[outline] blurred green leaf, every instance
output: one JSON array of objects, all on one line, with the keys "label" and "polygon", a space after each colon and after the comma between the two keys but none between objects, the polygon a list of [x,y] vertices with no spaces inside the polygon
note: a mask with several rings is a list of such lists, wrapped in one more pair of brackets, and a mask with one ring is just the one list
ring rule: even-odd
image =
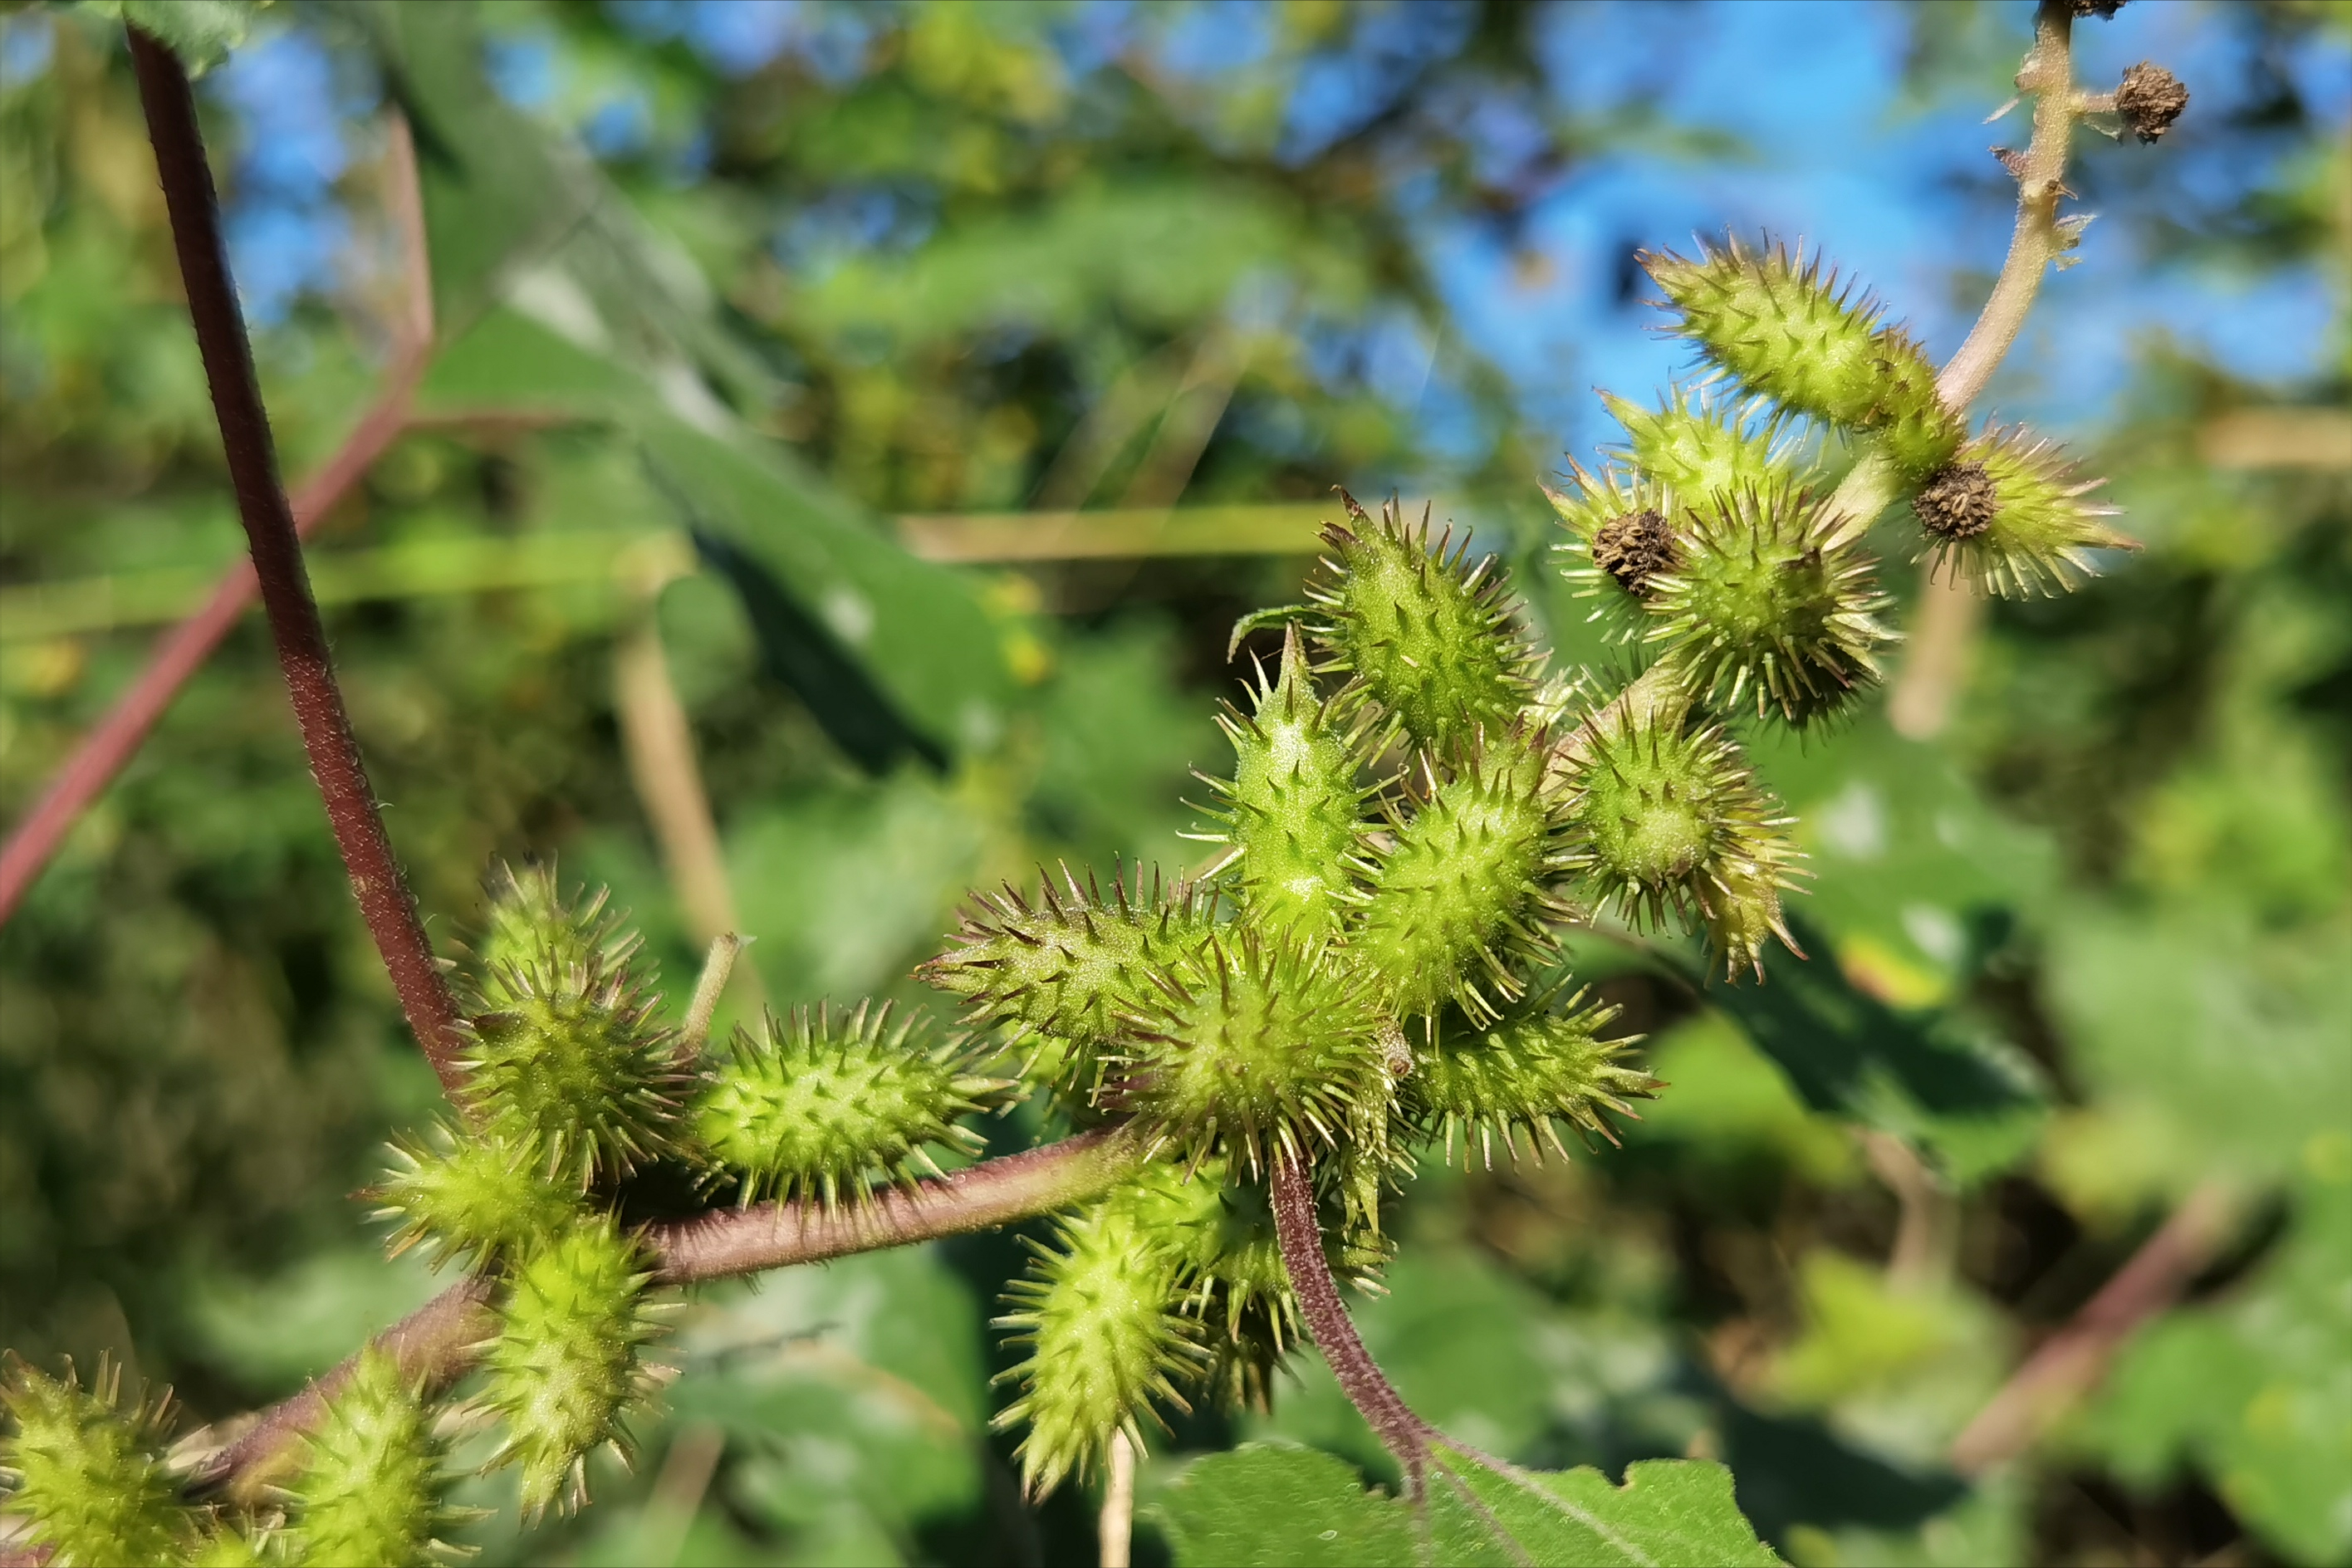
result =
[{"label": "blurred green leaf", "polygon": [[977,1448],[986,1411],[986,1385],[974,1304],[967,1289],[927,1247],[856,1256],[824,1267],[782,1271],[759,1282],[717,1291],[682,1324],[675,1339],[687,1370],[665,1399],[677,1424],[709,1424],[726,1435],[730,1457],[722,1486],[736,1506],[786,1535],[790,1562],[899,1561],[914,1524],[928,1517],[956,1514],[976,1501],[981,1485]]},{"label": "blurred green leaf", "polygon": [[1216,1564],[1773,1564],[1781,1561],[1757,1539],[1733,1501],[1729,1471],[1704,1460],[1649,1460],[1629,1466],[1622,1488],[1590,1468],[1560,1472],[1501,1471],[1441,1447],[1424,1506],[1363,1490],[1360,1475],[1343,1462],[1315,1451],[1255,1444],[1195,1461],[1155,1505],[1181,1568]]},{"label": "blurred green leaf", "polygon": [[292,1391],[338,1363],[368,1338],[424,1304],[449,1282],[435,1275],[415,1251],[388,1262],[376,1247],[316,1252],[278,1277],[258,1280],[204,1273],[192,1280],[184,1305],[191,1339],[200,1352],[251,1388],[273,1394]]},{"label": "blurred green leaf", "polygon": [[164,44],[178,57],[191,77],[199,77],[226,59],[229,52],[244,43],[257,12],[272,0],[81,0],[82,6],[95,14],[115,18],[142,28]]},{"label": "blurred green leaf", "polygon": [[2254,1180],[2292,1171],[2310,1139],[2341,1129],[2352,1092],[2352,969],[2344,960],[2351,938],[2344,918],[2299,927],[2265,929],[2225,901],[2179,900],[2151,908],[2074,906],[2053,934],[2053,1002],[2075,1047],[2079,1068],[2105,1105],[2151,1112],[2168,1134],[2172,1180],[2184,1189],[2199,1173],[2219,1166]]},{"label": "blurred green leaf", "polygon": [[2175,1312],[2132,1341],[2084,1425],[2083,1436],[2126,1480],[2143,1489],[2159,1489],[2185,1458],[2210,1475],[2227,1503],[2290,1561],[2316,1564],[2344,1562],[2352,1552],[2352,1138],[2339,1129],[2308,1135],[2299,1147],[2303,1170],[2293,1226],[2273,1258],[2222,1301]]},{"label": "blurred green leaf", "polygon": [[1833,961],[1834,946],[1827,932],[1792,913],[1790,924],[1811,960],[1775,954],[1766,984],[1726,984],[1709,975],[1706,995],[1741,1025],[1759,1047],[1779,1064],[1807,1105],[1898,1136],[1920,1150],[1955,1184],[1969,1186],[2011,1165],[2029,1150],[2047,1111],[2040,1077],[2026,1058],[1947,1011],[1900,1009],[1858,988]]},{"label": "blurred green leaf", "polygon": [[919,770],[905,769],[876,785],[818,790],[758,812],[731,826],[725,842],[730,872],[746,930],[757,938],[751,952],[782,1001],[849,1001],[898,981],[940,940],[952,908],[980,873],[990,827],[971,791],[935,781]]}]

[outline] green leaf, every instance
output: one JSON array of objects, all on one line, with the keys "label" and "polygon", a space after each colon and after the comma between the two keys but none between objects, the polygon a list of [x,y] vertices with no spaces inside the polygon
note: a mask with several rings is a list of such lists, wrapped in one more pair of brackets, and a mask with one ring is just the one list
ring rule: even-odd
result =
[{"label": "green leaf", "polygon": [[2040,1079],[2023,1055],[1972,1031],[1952,1013],[1897,1008],[1859,989],[1836,963],[1830,936],[1811,922],[1790,915],[1790,927],[1813,959],[1801,963],[1784,955],[1771,965],[1769,984],[1735,985],[1708,981],[1707,996],[1742,1025],[1758,1046],[1779,1063],[1806,1104],[1895,1134],[1917,1148],[1958,1184],[1968,1185],[2006,1167],[2029,1150],[2048,1110]]},{"label": "green leaf", "polygon": [[1589,1467],[1564,1472],[1530,1472],[1496,1466],[1442,1447],[1436,1456],[1428,1500],[1422,1506],[1363,1489],[1359,1474],[1339,1459],[1308,1449],[1249,1445],[1194,1462],[1154,1506],[1181,1568],[1213,1564],[1776,1564],[1780,1561],[1755,1534],[1735,1505],[1730,1473],[1718,1464],[1695,1460],[1648,1460],[1630,1465],[1622,1487]]},{"label": "green leaf", "polygon": [[635,447],[673,524],[691,527],[743,595],[771,668],[801,694],[837,743],[870,772],[910,752],[940,764],[950,754],[992,747],[1003,731],[1014,693],[1001,628],[965,574],[917,560],[780,446],[754,433],[738,411],[772,408],[778,389],[749,346],[721,322],[708,280],[575,149],[504,104],[486,79],[477,6],[362,7],[416,134],[443,342],[418,404],[445,413],[497,408],[566,416],[616,430]]},{"label": "green leaf", "polygon": [[83,8],[96,15],[117,18],[152,35],[177,56],[191,77],[200,77],[225,59],[230,51],[243,44],[257,13],[271,0],[84,0]]},{"label": "green leaf", "polygon": [[2308,1141],[2344,1126],[2344,1108],[2352,1099],[2352,967],[2345,963],[2348,929],[2342,919],[2274,927],[2215,901],[2181,898],[2139,910],[2079,906],[2053,935],[2051,994],[2077,1068],[2102,1108],[2139,1110],[2159,1125],[2176,1182],[2216,1166],[2257,1182],[2290,1173]]}]

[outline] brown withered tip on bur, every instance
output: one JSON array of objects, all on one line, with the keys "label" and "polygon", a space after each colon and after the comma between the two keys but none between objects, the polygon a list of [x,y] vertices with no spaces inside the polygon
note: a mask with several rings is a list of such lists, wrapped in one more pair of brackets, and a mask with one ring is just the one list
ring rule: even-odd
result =
[{"label": "brown withered tip on bur", "polygon": [[1948,465],[1933,475],[1914,498],[1913,508],[1923,528],[1937,538],[1952,541],[1969,540],[1989,530],[1999,508],[1996,488],[1985,464],[1976,461],[1962,461]]},{"label": "brown withered tip on bur", "polygon": [[2169,71],[2147,60],[2129,67],[2124,73],[2114,99],[2116,110],[2143,144],[2156,142],[2179,121],[2190,97],[2184,84]]},{"label": "brown withered tip on bur", "polygon": [[1638,595],[1646,592],[1651,576],[1677,563],[1678,555],[1671,525],[1658,510],[1652,509],[1621,515],[1603,525],[1594,537],[1591,559],[1629,592]]}]

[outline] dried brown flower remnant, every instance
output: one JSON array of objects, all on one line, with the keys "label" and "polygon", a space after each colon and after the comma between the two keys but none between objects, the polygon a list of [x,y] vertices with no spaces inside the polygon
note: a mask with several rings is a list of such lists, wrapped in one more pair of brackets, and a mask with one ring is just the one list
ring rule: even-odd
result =
[{"label": "dried brown flower remnant", "polygon": [[1998,507],[1996,488],[1985,463],[1970,460],[1950,464],[1932,477],[1913,500],[1914,510],[1922,526],[1931,534],[1948,541],[1968,540],[1985,532],[1994,520]]},{"label": "dried brown flower remnant", "polygon": [[1591,549],[1591,560],[1629,592],[1638,595],[1645,593],[1652,574],[1674,566],[1678,556],[1671,526],[1658,510],[1652,509],[1621,515],[1603,525],[1595,536]]},{"label": "dried brown flower remnant", "polygon": [[2186,110],[2189,96],[2185,85],[2168,70],[2144,60],[2126,69],[2115,96],[2115,108],[2126,125],[2144,144],[2159,140]]}]

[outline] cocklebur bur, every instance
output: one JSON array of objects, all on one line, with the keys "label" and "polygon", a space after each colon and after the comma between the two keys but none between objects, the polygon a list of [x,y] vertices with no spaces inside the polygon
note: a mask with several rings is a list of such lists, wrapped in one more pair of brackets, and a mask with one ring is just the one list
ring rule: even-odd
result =
[{"label": "cocklebur bur", "polygon": [[455,1257],[472,1268],[529,1250],[560,1231],[581,1212],[583,1200],[578,1190],[549,1179],[533,1143],[477,1134],[439,1122],[422,1140],[396,1139],[390,1147],[394,1165],[369,1193],[380,1205],[373,1217],[398,1222],[387,1247],[394,1258],[423,1243],[436,1268]]},{"label": "cocklebur bur", "polygon": [[16,1430],[0,1444],[0,1478],[10,1485],[6,1510],[28,1523],[27,1542],[59,1568],[108,1568],[125,1563],[165,1563],[179,1561],[196,1542],[195,1521],[178,1500],[176,1481],[163,1464],[160,1441],[169,1405],[168,1395],[152,1401],[137,1394],[123,1404],[121,1364],[102,1359],[91,1385],[85,1390],[69,1363],[62,1377],[52,1377],[10,1356],[0,1369],[0,1405]]},{"label": "cocklebur bur", "polygon": [[1128,1206],[1105,1198],[1062,1223],[1054,1247],[1033,1246],[1034,1269],[1007,1290],[1011,1311],[995,1320],[1029,1354],[998,1380],[1022,1384],[1022,1393],[994,1418],[995,1429],[1027,1428],[1017,1451],[1024,1489],[1033,1495],[1050,1490],[1070,1473],[1085,1474],[1115,1432],[1125,1432],[1139,1449],[1144,1444],[1143,1420],[1158,1418],[1152,1405],[1190,1409],[1178,1386],[1204,1363],[1200,1323],[1178,1310],[1181,1265]]},{"label": "cocklebur bur", "polygon": [[567,903],[556,896],[549,873],[532,870],[495,882],[483,965],[475,984],[472,1047],[462,1064],[467,1076],[462,1101],[473,1122],[510,1145],[528,1145],[537,1152],[549,1177],[586,1188],[599,1180],[609,1182],[677,1151],[680,1096],[690,1079],[677,1059],[677,1038],[657,1017],[657,1002],[639,963],[637,940],[604,914],[604,895]]},{"label": "cocklebur bur", "polygon": [[1396,731],[1417,747],[1452,748],[1511,725],[1536,683],[1542,663],[1520,627],[1520,615],[1491,556],[1470,563],[1468,537],[1454,544],[1449,531],[1432,541],[1430,512],[1414,525],[1392,499],[1376,521],[1342,492],[1349,521],[1327,526],[1322,540],[1329,552],[1307,594],[1316,615],[1306,628],[1325,653],[1318,672],[1347,674]]},{"label": "cocklebur bur", "polygon": [[398,1568],[422,1568],[453,1554],[438,1535],[465,1516],[446,1505],[446,1443],[436,1430],[435,1413],[391,1353],[370,1346],[343,1382],[328,1395],[320,1424],[306,1436],[299,1467],[285,1486],[299,1512],[299,1525],[289,1537],[294,1560],[306,1563],[383,1563]]},{"label": "cocklebur bur", "polygon": [[1937,473],[1912,498],[1912,510],[1927,537],[1924,547],[1937,570],[2004,596],[2020,597],[2066,591],[2095,571],[2089,551],[2137,548],[2136,542],[2105,524],[2116,510],[2084,499],[2103,481],[2076,479],[2054,444],[2014,427],[1990,431],[1964,447],[1955,461]]},{"label": "cocklebur bur", "polygon": [[1195,836],[1231,846],[1224,879],[1238,889],[1251,919],[1268,929],[1297,929],[1317,937],[1336,931],[1357,894],[1353,880],[1373,791],[1359,784],[1370,727],[1362,714],[1342,715],[1315,691],[1297,626],[1288,626],[1276,679],[1261,677],[1249,715],[1227,704],[1217,721],[1236,752],[1232,779],[1207,779],[1219,798],[1219,832]]},{"label": "cocklebur bur", "polygon": [[1273,1158],[1298,1158],[1342,1141],[1349,1108],[1371,1090],[1381,1074],[1379,1011],[1337,951],[1318,941],[1244,927],[1213,935],[1156,976],[1154,994],[1123,1017],[1127,1041],[1110,1098],[1145,1130],[1155,1148],[1166,1148],[1190,1167],[1217,1156],[1258,1174]]},{"label": "cocklebur bur", "polygon": [[522,1258],[509,1270],[497,1334],[482,1350],[487,1383],[474,1404],[497,1420],[501,1440],[488,1465],[519,1468],[521,1505],[534,1518],[551,1505],[574,1511],[587,1501],[585,1462],[592,1449],[605,1448],[625,1460],[631,1450],[626,1418],[651,1398],[662,1378],[641,1363],[639,1351],[660,1332],[656,1308],[644,1298],[651,1274],[638,1243],[608,1215],[577,1224]]},{"label": "cocklebur bur", "polygon": [[1704,245],[1696,260],[1668,253],[1648,254],[1643,263],[1681,319],[1676,328],[1727,381],[1793,415],[1849,430],[1872,433],[1901,470],[1922,475],[1947,461],[1965,435],[1960,425],[1937,399],[1935,372],[1917,342],[1900,329],[1883,325],[1883,308],[1825,268],[1818,255],[1810,262],[1777,245],[1754,250],[1733,237],[1719,245]]},{"label": "cocklebur bur", "polygon": [[1522,1159],[1518,1140],[1525,1137],[1528,1160],[1542,1161],[1546,1145],[1564,1159],[1569,1153],[1557,1131],[1563,1121],[1584,1135],[1615,1141],[1607,1117],[1635,1115],[1628,1100],[1653,1098],[1662,1086],[1652,1075],[1622,1062],[1630,1043],[1601,1038],[1617,1009],[1586,1002],[1583,992],[1561,997],[1555,988],[1482,1027],[1455,1017],[1433,1036],[1404,1093],[1410,1114],[1440,1141],[1444,1160],[1452,1161],[1458,1139],[1465,1168],[1475,1158],[1491,1170],[1497,1141],[1513,1164]]},{"label": "cocklebur bur", "polygon": [[1114,875],[1108,900],[1090,878],[1084,887],[1066,865],[1061,889],[1044,872],[1036,902],[1008,886],[998,895],[977,891],[963,914],[954,947],[919,966],[918,976],[964,1001],[966,1021],[978,1028],[999,1027],[1010,1048],[1029,1047],[1024,1077],[1041,1068],[1046,1081],[1087,1098],[1100,1088],[1099,1047],[1119,1033],[1121,1015],[1147,1004],[1153,993],[1150,976],[1206,935],[1210,922],[1207,903],[1190,882],[1163,887],[1156,873],[1147,892],[1140,866],[1129,878]]},{"label": "cocklebur bur", "polygon": [[1685,512],[1674,566],[1651,575],[1644,606],[1650,616],[1644,640],[1684,674],[1686,684],[1709,705],[1735,710],[1745,700],[1799,726],[1844,711],[1879,676],[1878,651],[1893,639],[1877,617],[1888,602],[1877,588],[1873,562],[1859,547],[1835,540],[1814,496],[1783,487],[1727,494],[1719,503]]},{"label": "cocklebur bur", "polygon": [[692,1105],[691,1121],[714,1171],[737,1181],[740,1202],[812,1195],[826,1205],[865,1201],[874,1180],[904,1184],[919,1170],[940,1173],[927,1149],[935,1145],[966,1157],[979,1153],[982,1142],[960,1119],[1002,1102],[1012,1080],[982,1075],[971,1043],[956,1037],[929,1044],[927,1021],[918,1013],[894,1019],[894,1006],[864,1004],[837,1019],[826,1006],[793,1009],[784,1019],[769,1013],[757,1030],[738,1029],[730,1047],[708,1070]]}]

